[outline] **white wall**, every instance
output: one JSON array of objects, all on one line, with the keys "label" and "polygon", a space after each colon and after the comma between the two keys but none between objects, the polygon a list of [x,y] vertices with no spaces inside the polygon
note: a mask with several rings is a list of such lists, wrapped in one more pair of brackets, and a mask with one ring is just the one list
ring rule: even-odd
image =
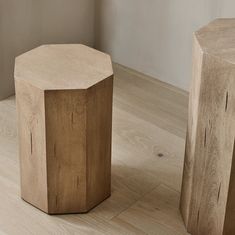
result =
[{"label": "white wall", "polygon": [[[96,47],[111,54],[114,61],[184,89],[188,89],[191,78],[191,62],[192,34],[195,30],[217,17],[235,17],[235,0],[133,0],[13,0],[0,0],[0,100],[14,93],[14,82],[13,77],[14,57],[24,52],[41,44],[50,43],[82,43],[93,46],[94,42],[94,13],[96,13],[95,18],[95,43]],[[96,12],[94,7],[96,2]]]},{"label": "white wall", "polygon": [[13,77],[14,57],[41,44],[50,43],[83,43],[92,46],[94,43],[94,0],[0,0],[0,100],[14,93],[14,82]]},{"label": "white wall", "polygon": [[206,24],[213,19],[220,16],[227,17],[235,17],[235,0],[144,0],[96,0],[96,47],[111,54],[114,61],[121,64],[137,70],[166,82],[187,90],[189,86],[191,78],[191,67],[192,35],[193,31]]}]

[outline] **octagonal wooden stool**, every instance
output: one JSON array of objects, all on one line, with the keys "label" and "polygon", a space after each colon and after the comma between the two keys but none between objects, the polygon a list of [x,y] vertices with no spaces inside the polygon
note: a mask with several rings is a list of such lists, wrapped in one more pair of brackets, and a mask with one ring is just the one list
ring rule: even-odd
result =
[{"label": "octagonal wooden stool", "polygon": [[218,19],[196,32],[194,36],[193,69],[193,80],[190,95],[189,116],[184,169],[181,200],[181,211],[188,230],[192,235],[235,235],[235,136],[235,19]]},{"label": "octagonal wooden stool", "polygon": [[74,213],[86,212],[110,196],[111,176],[111,141],[112,119],[113,73],[110,56],[83,45],[45,45],[23,54],[16,59],[15,70],[16,102],[17,100],[21,179],[21,193],[24,200],[45,212],[51,214]]}]

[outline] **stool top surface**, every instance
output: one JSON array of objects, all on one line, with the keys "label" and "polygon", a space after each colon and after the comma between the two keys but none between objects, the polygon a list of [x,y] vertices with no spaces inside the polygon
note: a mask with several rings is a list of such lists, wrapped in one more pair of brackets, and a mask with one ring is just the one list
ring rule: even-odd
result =
[{"label": "stool top surface", "polygon": [[214,56],[227,61],[231,63],[235,63],[235,18],[220,18],[222,19],[217,19],[195,32],[195,36],[203,52]]},{"label": "stool top surface", "polygon": [[106,54],[86,46],[79,44],[60,44],[56,45],[44,45],[25,53],[17,57],[15,63],[15,81],[19,80],[27,82],[34,86],[44,90],[55,90],[78,89],[86,89],[107,78],[113,75],[113,71],[110,56]]}]

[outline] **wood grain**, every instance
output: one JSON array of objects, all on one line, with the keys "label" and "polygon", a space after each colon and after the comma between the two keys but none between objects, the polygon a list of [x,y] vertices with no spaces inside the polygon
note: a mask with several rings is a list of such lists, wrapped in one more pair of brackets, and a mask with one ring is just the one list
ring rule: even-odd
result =
[{"label": "wood grain", "polygon": [[104,79],[113,75],[113,71],[110,56],[94,49],[81,44],[59,44],[57,45],[43,45],[19,56],[16,59],[15,71],[14,75],[17,80],[27,81],[30,84],[43,90],[64,90],[83,89],[87,89],[97,83],[102,81]]},{"label": "wood grain", "polygon": [[87,196],[86,191],[87,184],[86,175],[87,167],[86,150],[86,91],[75,91],[46,91],[45,96],[46,122],[46,135],[47,157],[46,159],[47,167],[48,199],[48,213],[53,214],[67,212],[86,212],[86,200]]},{"label": "wood grain", "polygon": [[109,77],[104,81],[99,83],[92,87],[87,90],[87,111],[86,120],[87,126],[86,133],[87,131],[86,137],[87,145],[86,149],[87,159],[87,207],[92,208],[98,204],[111,195],[111,150],[112,142],[111,144],[112,134],[112,118],[113,96],[113,77]]},{"label": "wood grain", "polygon": [[21,172],[21,195],[23,199],[33,204],[37,207],[45,211],[48,211],[47,194],[47,180],[46,157],[46,146],[45,123],[45,114],[44,95],[43,91],[34,87],[29,84],[24,83],[16,81],[16,95],[18,114],[18,123],[19,143],[20,166]]},{"label": "wood grain", "polygon": [[233,201],[235,196],[233,188],[234,164],[233,166],[234,146],[234,131],[235,125],[234,121],[235,109],[233,104],[235,101],[235,93],[233,92],[235,84],[234,76],[235,72],[234,59],[234,37],[235,19],[222,19],[214,21],[195,33],[194,44],[194,57],[193,79],[190,98],[188,131],[187,138],[182,190],[181,203],[181,211],[188,230],[193,235],[231,235],[235,233],[235,227],[233,221],[235,217],[235,209]]}]

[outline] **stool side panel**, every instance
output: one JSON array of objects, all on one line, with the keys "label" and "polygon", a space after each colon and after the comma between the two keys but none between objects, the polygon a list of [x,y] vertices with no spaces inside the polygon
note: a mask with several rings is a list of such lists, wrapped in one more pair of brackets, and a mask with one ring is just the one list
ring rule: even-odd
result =
[{"label": "stool side panel", "polygon": [[226,212],[224,226],[224,231],[223,235],[227,235],[234,234],[235,228],[234,218],[235,218],[235,179],[235,139],[234,141],[233,158],[232,163],[231,172],[229,189],[227,203],[226,208]]},{"label": "stool side panel", "polygon": [[112,115],[113,93],[113,75],[103,81],[88,89],[87,94],[87,150],[87,179],[88,184],[87,186],[88,205],[89,210],[110,196],[111,192],[111,156],[112,134]]},{"label": "stool side panel", "polygon": [[185,151],[184,168],[183,173],[182,184],[180,204],[180,209],[186,226],[188,226],[189,217],[191,200],[194,164],[195,145],[195,141],[197,130],[198,120],[199,98],[200,91],[201,85],[201,75],[203,60],[203,54],[198,43],[194,35],[193,46],[193,61],[192,76],[192,80],[190,89],[190,93],[188,111],[188,120]]},{"label": "stool side panel", "polygon": [[[235,73],[235,66],[214,56],[208,54],[204,54],[203,62],[200,80],[200,91],[199,96],[194,96],[190,99],[196,99],[198,103],[198,112],[193,114],[194,118],[197,122],[195,138],[193,140],[193,146],[195,146],[192,157],[193,159],[193,171],[189,210],[188,225],[188,231],[193,235],[206,235],[210,234],[217,235],[222,235],[225,231],[225,219],[227,216],[228,210],[227,206],[228,202],[229,188],[231,184],[231,173],[233,157],[235,121],[234,122],[235,110],[235,92],[234,94],[235,81],[234,77]],[[233,216],[227,219],[231,222],[235,215],[233,208]],[[192,148],[192,142],[190,146],[188,141],[186,148]]]},{"label": "stool side panel", "polygon": [[76,213],[86,211],[86,163],[86,98],[85,90],[65,90],[63,91],[46,91],[45,99],[46,109],[46,138],[47,160],[48,192],[49,214]]},{"label": "stool side panel", "polygon": [[43,91],[29,84],[22,81],[15,81],[16,91],[16,98],[18,118],[19,153],[20,157],[21,183],[21,195],[23,199],[38,208],[46,212],[48,211],[47,190],[46,161],[45,126],[45,118],[44,95]]}]

